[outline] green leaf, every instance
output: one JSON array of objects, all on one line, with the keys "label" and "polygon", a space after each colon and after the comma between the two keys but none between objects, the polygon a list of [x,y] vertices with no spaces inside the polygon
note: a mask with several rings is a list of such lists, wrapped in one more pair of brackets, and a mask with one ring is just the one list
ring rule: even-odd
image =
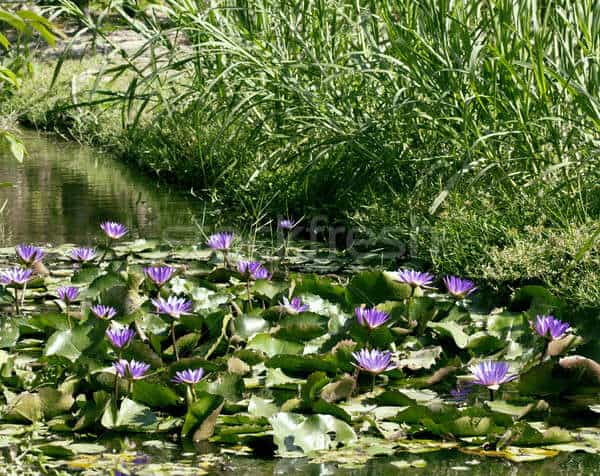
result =
[{"label": "green leaf", "polygon": [[47,341],[44,351],[44,356],[57,356],[64,357],[74,362],[82,355],[82,353],[93,343],[89,336],[91,328],[87,326],[81,326],[74,329],[69,329],[56,331]]},{"label": "green leaf", "polygon": [[353,277],[346,288],[346,300],[349,306],[354,306],[362,304],[373,306],[386,301],[401,300],[408,298],[412,293],[412,288],[408,285],[394,281],[393,274],[377,271],[368,271],[357,274]]},{"label": "green leaf", "polygon": [[272,416],[269,420],[273,429],[273,438],[281,454],[300,451],[306,453],[317,451],[335,449],[339,444],[347,445],[356,440],[356,435],[353,429],[346,423],[329,415],[316,415],[306,416],[298,414],[285,412],[279,412]]},{"label": "green leaf", "polygon": [[114,405],[108,405],[105,410],[101,420],[101,425],[108,429],[113,430],[147,431],[156,428],[157,418],[155,414],[147,407],[127,398],[122,401],[119,410],[115,411]]},{"label": "green leaf", "polygon": [[307,312],[299,314],[285,316],[279,323],[280,330],[275,335],[279,338],[290,341],[299,342],[306,342],[327,333],[327,319],[316,314]]},{"label": "green leaf", "polygon": [[277,354],[296,354],[301,353],[303,349],[303,345],[293,342],[278,339],[269,334],[263,333],[261,334],[256,334],[247,344],[246,349],[254,349],[259,350],[271,357]]},{"label": "green leaf", "polygon": [[334,374],[338,371],[338,367],[334,362],[327,360],[322,356],[313,354],[303,355],[279,354],[268,360],[265,364],[267,368],[279,368],[285,373],[295,376],[300,375],[305,376],[313,372],[320,371],[326,372],[330,374]]},{"label": "green leaf", "polygon": [[[193,432],[200,428],[203,423],[216,412],[218,413],[222,407],[224,402],[224,398],[218,395],[214,395],[204,392],[198,394],[197,400],[193,404],[189,406],[187,412],[182,430],[182,436],[184,437],[188,436]],[[212,433],[209,428],[207,433]]]},{"label": "green leaf", "polygon": [[157,407],[162,408],[171,407],[177,405],[179,399],[176,393],[169,387],[165,385],[144,380],[137,380],[133,386],[133,399],[137,401],[148,405],[151,407]]},{"label": "green leaf", "polygon": [[466,348],[469,341],[469,336],[463,331],[463,327],[455,322],[450,321],[448,322],[429,322],[426,326],[436,331],[443,336],[447,336],[451,337],[454,341],[458,348],[462,349]]}]

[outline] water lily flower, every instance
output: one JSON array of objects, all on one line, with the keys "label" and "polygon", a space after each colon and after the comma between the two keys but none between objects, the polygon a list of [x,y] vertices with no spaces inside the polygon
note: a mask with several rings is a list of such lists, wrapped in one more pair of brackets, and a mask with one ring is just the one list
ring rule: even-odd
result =
[{"label": "water lily flower", "polygon": [[569,324],[558,319],[551,315],[537,315],[535,323],[532,323],[533,330],[542,337],[548,340],[556,340],[566,336],[564,335],[572,329]]},{"label": "water lily flower", "polygon": [[281,230],[290,231],[296,227],[298,223],[288,218],[287,218],[280,220],[278,223],[278,228]]},{"label": "water lily flower", "polygon": [[215,250],[222,251],[228,251],[231,247],[234,240],[234,233],[220,232],[215,234],[210,235],[207,241],[207,245],[211,248]]},{"label": "water lily flower", "polygon": [[104,231],[108,238],[115,240],[121,238],[128,233],[128,228],[124,225],[118,222],[106,221],[100,225],[101,229]]},{"label": "water lily flower", "polygon": [[375,375],[397,368],[396,365],[391,361],[392,355],[390,351],[382,351],[375,349],[370,350],[368,349],[363,349],[358,352],[353,352],[352,355],[356,361],[356,365],[362,370]]},{"label": "water lily flower", "polygon": [[112,345],[116,348],[121,349],[128,345],[135,335],[135,331],[131,329],[126,327],[123,328],[114,326],[106,330],[106,334],[110,341]]},{"label": "water lily flower", "polygon": [[198,369],[188,369],[181,371],[177,371],[172,381],[179,384],[185,384],[194,385],[198,383],[204,375],[204,371],[202,367]]},{"label": "water lily flower", "polygon": [[107,306],[98,304],[91,307],[92,313],[97,317],[101,319],[105,319],[106,320],[111,319],[115,316],[117,312],[115,308],[111,306]]},{"label": "water lily flower", "polygon": [[163,286],[167,282],[171,279],[175,271],[174,267],[168,266],[157,266],[155,267],[147,267],[143,269],[144,274],[159,287]]},{"label": "water lily flower", "polygon": [[22,285],[26,283],[31,279],[34,270],[21,268],[18,265],[12,268],[4,271],[0,275],[0,283],[7,286],[7,285],[16,284]]},{"label": "water lily flower", "polygon": [[57,294],[60,300],[68,304],[74,301],[77,297],[79,293],[79,288],[70,286],[64,286],[57,289]]},{"label": "water lily flower", "polygon": [[386,323],[389,318],[389,313],[375,309],[368,309],[361,307],[355,308],[355,312],[359,325],[373,329],[378,327]]},{"label": "water lily flower", "polygon": [[427,287],[433,282],[434,278],[432,274],[425,272],[421,272],[410,269],[403,269],[397,271],[395,279],[400,282],[407,284],[413,287]]},{"label": "water lily flower", "polygon": [[192,303],[184,298],[179,298],[175,296],[169,296],[166,300],[160,296],[157,298],[151,300],[159,314],[166,314],[175,319],[179,319],[181,315],[190,314],[192,307]]},{"label": "water lily flower", "polygon": [[463,383],[465,384],[460,384],[455,388],[450,391],[451,400],[457,403],[462,403],[466,402],[473,389],[473,383]]},{"label": "water lily flower", "polygon": [[509,365],[507,362],[487,360],[479,363],[470,367],[469,368],[473,375],[474,379],[471,383],[478,385],[487,387],[490,391],[490,399],[493,400],[493,391],[498,390],[501,385],[509,382],[517,378],[518,374],[509,374]]},{"label": "water lily flower", "polygon": [[78,248],[74,248],[70,250],[69,254],[70,258],[74,261],[81,262],[88,262],[93,260],[96,256],[96,250],[93,248],[82,247]]},{"label": "water lily flower", "polygon": [[301,298],[297,297],[293,297],[290,301],[285,297],[283,297],[282,302],[279,304],[283,307],[289,312],[293,314],[305,312],[309,310],[309,305],[303,304]]},{"label": "water lily flower", "polygon": [[114,363],[113,366],[118,376],[122,378],[128,378],[134,380],[142,379],[150,368],[150,365],[145,363],[136,361],[134,360],[128,361],[124,359],[120,359]]},{"label": "water lily flower", "polygon": [[477,290],[477,287],[475,286],[473,281],[455,276],[446,276],[443,280],[449,294],[456,298],[460,299],[464,298],[472,293]]},{"label": "water lily flower", "polygon": [[43,250],[39,247],[33,245],[19,244],[15,248],[17,254],[22,263],[26,265],[30,266],[37,262],[41,261],[44,254]]}]

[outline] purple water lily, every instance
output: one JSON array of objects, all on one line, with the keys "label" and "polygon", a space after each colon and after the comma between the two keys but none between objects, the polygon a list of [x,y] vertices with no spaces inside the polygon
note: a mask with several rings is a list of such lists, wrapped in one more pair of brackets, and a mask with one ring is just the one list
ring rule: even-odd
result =
[{"label": "purple water lily", "polygon": [[164,298],[160,297],[151,300],[159,314],[165,314],[175,319],[179,319],[181,315],[190,314],[192,307],[192,303],[184,298],[179,298],[175,296],[170,296],[165,300]]},{"label": "purple water lily", "polygon": [[204,370],[201,368],[197,369],[188,369],[181,371],[177,371],[172,381],[179,384],[184,384],[195,385],[201,380],[204,375]]},{"label": "purple water lily", "polygon": [[31,279],[33,273],[34,272],[30,269],[21,268],[16,266],[0,273],[0,283],[7,286],[17,284],[22,285],[26,283]]},{"label": "purple water lily", "polygon": [[261,279],[270,279],[271,275],[268,271],[260,262],[254,261],[240,261],[237,265],[238,271],[242,274],[248,275],[249,276],[256,280]]},{"label": "purple water lily", "polygon": [[150,368],[150,365],[145,363],[136,361],[134,360],[128,361],[124,359],[120,359],[113,364],[113,366],[118,376],[122,378],[126,378],[134,380],[142,379]]},{"label": "purple water lily", "polygon": [[370,350],[368,349],[363,349],[357,352],[353,352],[352,355],[356,361],[356,365],[362,370],[375,375],[397,368],[396,365],[391,361],[392,355],[390,351],[382,351],[375,349]]},{"label": "purple water lily", "polygon": [[91,307],[91,312],[97,317],[101,319],[105,319],[106,320],[111,319],[115,316],[117,312],[115,308],[108,306],[98,304]]},{"label": "purple water lily", "polygon": [[121,349],[128,345],[135,335],[135,331],[129,328],[112,327],[112,328],[107,329],[106,334],[110,341],[113,346],[118,349]]},{"label": "purple water lily", "polygon": [[96,256],[96,251],[94,248],[82,247],[77,248],[70,249],[69,255],[73,261],[82,262],[80,263],[92,261]]},{"label": "purple water lily", "polygon": [[456,298],[462,299],[474,292],[477,288],[473,281],[455,276],[446,276],[443,280],[449,294]]},{"label": "purple water lily", "polygon": [[478,385],[487,387],[490,391],[491,400],[493,400],[493,391],[498,390],[501,385],[509,382],[517,378],[518,374],[509,374],[509,365],[507,362],[487,360],[470,367],[469,368],[473,375],[474,379],[471,383]]},{"label": "purple water lily", "polygon": [[33,245],[19,244],[15,248],[18,257],[23,264],[30,266],[42,260],[44,254],[43,250],[39,247]]},{"label": "purple water lily", "polygon": [[297,225],[299,223],[287,218],[283,219],[281,219],[278,223],[278,227],[280,230],[289,231],[293,230]]},{"label": "purple water lily", "polygon": [[359,325],[373,329],[378,327],[386,323],[389,318],[389,313],[375,309],[369,309],[361,307],[355,308],[355,312]]},{"label": "purple water lily", "polygon": [[457,403],[462,403],[466,402],[473,389],[473,383],[463,383],[465,384],[460,384],[455,388],[450,391],[451,400]]},{"label": "purple water lily", "polygon": [[170,280],[176,270],[170,266],[157,266],[155,267],[146,267],[143,271],[146,276],[153,282],[160,287]]},{"label": "purple water lily", "polygon": [[425,272],[421,272],[410,269],[399,270],[396,274],[396,280],[403,283],[408,284],[413,287],[427,287],[433,282],[434,278],[432,274]]},{"label": "purple water lily", "polygon": [[556,340],[566,336],[564,335],[572,329],[569,324],[558,319],[551,315],[537,315],[535,323],[532,323],[533,329],[542,337],[549,340]]},{"label": "purple water lily", "polygon": [[207,245],[211,248],[215,250],[222,251],[228,251],[231,247],[233,243],[234,239],[234,233],[220,232],[215,234],[210,235],[207,241]]},{"label": "purple water lily", "polygon": [[70,286],[65,286],[57,288],[57,294],[60,300],[68,304],[76,300],[79,294],[79,288]]},{"label": "purple water lily", "polygon": [[101,229],[104,231],[108,238],[115,240],[121,238],[128,233],[128,228],[124,225],[118,222],[106,221],[100,225]]},{"label": "purple water lily", "polygon": [[309,310],[309,306],[307,304],[303,304],[301,298],[297,297],[293,297],[290,301],[284,296],[280,305],[285,308],[289,312],[293,314],[305,312]]}]

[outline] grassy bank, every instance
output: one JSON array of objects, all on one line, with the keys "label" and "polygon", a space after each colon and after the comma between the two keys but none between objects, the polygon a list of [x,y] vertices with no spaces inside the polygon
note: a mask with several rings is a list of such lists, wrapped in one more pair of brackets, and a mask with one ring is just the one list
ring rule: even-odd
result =
[{"label": "grassy bank", "polygon": [[[366,230],[384,230],[383,235],[410,243],[413,261],[441,272],[466,273],[497,283],[543,282],[582,305],[597,303],[600,293],[596,288],[600,271],[596,233],[600,211],[596,136],[600,127],[598,64],[600,52],[599,9],[592,1],[559,1],[547,6],[531,1],[448,2],[391,0],[354,4],[338,0],[302,3],[265,0],[248,7],[239,2],[216,1],[221,8],[199,10],[189,2],[165,1],[161,23],[141,11],[129,24],[146,40],[145,47],[104,69],[99,59],[64,65],[59,81],[48,95],[54,65],[40,65],[38,75],[2,106],[29,124],[58,131],[83,142],[104,146],[148,171],[257,217],[263,213],[326,214]],[[89,69],[96,71],[76,80],[73,90],[71,76]]]}]

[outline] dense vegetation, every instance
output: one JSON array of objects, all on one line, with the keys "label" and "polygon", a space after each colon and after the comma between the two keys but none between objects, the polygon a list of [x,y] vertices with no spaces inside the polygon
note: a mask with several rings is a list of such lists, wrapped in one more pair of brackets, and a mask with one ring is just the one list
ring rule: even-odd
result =
[{"label": "dense vegetation", "polygon": [[362,271],[344,279],[289,271],[298,256],[281,248],[264,261],[250,261],[254,247],[224,233],[209,236],[206,246],[180,247],[144,240],[116,243],[128,233],[123,225],[109,222],[101,225],[106,235],[95,248],[65,246],[49,250],[23,244],[2,257],[0,304],[3,316],[0,343],[0,385],[3,391],[0,427],[4,443],[46,468],[46,474],[64,474],[66,459],[70,469],[102,469],[113,474],[135,474],[149,463],[142,446],[135,454],[119,453],[111,458],[103,436],[108,433],[147,434],[154,441],[210,441],[231,452],[259,456],[307,457],[311,461],[356,469],[378,455],[394,456],[399,468],[426,464],[409,454],[454,449],[476,456],[502,457],[514,462],[535,461],[574,451],[600,453],[600,434],[598,430],[600,371],[597,341],[598,325],[576,313],[541,286],[526,286],[516,291],[502,308],[497,297],[477,288],[477,282],[410,271]]},{"label": "dense vegetation", "polygon": [[[83,141],[108,146],[127,159],[165,179],[190,187],[215,202],[234,206],[257,219],[265,212],[291,211],[298,216],[322,213],[358,226],[362,231],[384,230],[380,238],[393,237],[411,245],[412,258],[439,271],[483,276],[496,283],[544,282],[566,298],[586,306],[596,306],[600,296],[597,236],[600,207],[598,176],[600,5],[592,0],[542,2],[498,0],[476,1],[393,0],[375,1],[314,0],[299,2],[281,0],[200,2],[167,0],[154,4],[96,7],[83,11],[74,3],[61,0],[63,19],[77,20],[84,31],[108,40],[114,27],[134,29],[143,40],[142,45],[125,51],[119,43],[108,43],[118,54],[107,61],[84,62],[80,69],[87,72],[87,80],[47,72],[4,107],[37,126],[57,129]],[[54,85],[48,100],[40,84]]]}]

